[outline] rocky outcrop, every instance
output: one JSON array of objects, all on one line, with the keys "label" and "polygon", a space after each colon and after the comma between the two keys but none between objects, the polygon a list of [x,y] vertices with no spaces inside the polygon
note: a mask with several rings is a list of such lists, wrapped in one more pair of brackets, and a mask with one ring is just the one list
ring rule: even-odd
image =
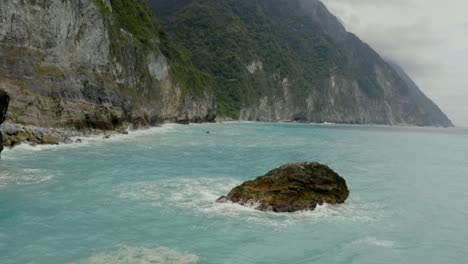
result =
[{"label": "rocky outcrop", "polygon": [[8,110],[10,97],[9,96],[7,93],[1,90],[0,91],[0,126],[6,119],[6,115]]},{"label": "rocky outcrop", "polygon": [[[6,118],[6,116],[9,104],[9,98],[8,94],[1,90],[0,91],[0,125],[2,125]],[[3,150],[3,137],[1,129],[0,132],[0,155]]]},{"label": "rocky outcrop", "polygon": [[[128,22],[146,14],[131,14],[132,9],[125,10],[125,20],[120,21],[112,0],[48,0],[38,1],[27,0],[23,1],[0,1],[0,88],[8,92],[12,98],[9,114],[9,122],[18,124],[52,128],[71,128],[83,131],[120,129],[132,125],[136,127],[153,125],[165,122],[193,122],[214,121],[216,111],[212,90],[209,84],[193,92],[191,79],[186,77],[185,66],[175,65],[173,58],[168,58],[164,53],[168,46],[163,34],[155,23],[153,31],[141,28],[145,39],[130,32]],[[178,69],[184,74],[176,74]]]},{"label": "rocky outcrop", "polygon": [[345,180],[328,167],[317,163],[294,163],[285,165],[269,172],[265,175],[254,180],[245,182],[241,185],[236,187],[225,197],[218,198],[218,202],[230,201],[244,205],[254,205],[257,210],[279,212],[291,212],[305,210],[314,210],[317,205],[328,204],[337,204],[344,203],[349,196],[349,192]]},{"label": "rocky outcrop", "polygon": [[103,136],[109,137],[118,134],[128,134],[127,130],[99,131],[92,132],[88,131],[78,131],[72,128],[47,128],[8,123],[4,123],[1,127],[3,134],[3,141],[4,147],[15,147],[15,146],[23,143],[33,145],[39,145],[44,144],[53,145],[62,144],[81,143],[81,139],[77,139],[80,137],[99,136]]}]

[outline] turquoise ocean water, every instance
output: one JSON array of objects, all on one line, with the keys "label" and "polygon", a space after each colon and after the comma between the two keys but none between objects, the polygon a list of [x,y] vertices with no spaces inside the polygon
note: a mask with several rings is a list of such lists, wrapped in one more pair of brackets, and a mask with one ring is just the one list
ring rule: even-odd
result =
[{"label": "turquoise ocean water", "polygon": [[[4,152],[0,164],[0,264],[16,263],[101,263],[230,264],[269,263],[294,264],[319,263],[422,263],[427,264],[468,263],[468,133],[462,130],[427,129],[298,124],[229,123],[182,126],[172,125],[132,133],[128,136],[117,136],[108,140],[92,138],[79,145],[30,147],[23,146]],[[216,204],[214,200],[241,182],[263,174],[285,163],[295,161],[317,161],[327,164],[347,180],[351,193],[349,200],[344,205],[319,207],[316,211],[282,214],[260,212],[234,204]]]}]

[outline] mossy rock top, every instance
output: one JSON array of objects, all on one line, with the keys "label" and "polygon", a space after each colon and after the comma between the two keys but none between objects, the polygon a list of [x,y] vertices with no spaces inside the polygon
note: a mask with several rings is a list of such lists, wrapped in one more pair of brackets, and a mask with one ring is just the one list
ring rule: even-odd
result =
[{"label": "mossy rock top", "polygon": [[345,180],[327,166],[314,162],[306,162],[304,163],[293,163],[285,165],[269,172],[265,175],[254,180],[245,182],[231,190],[227,197],[222,197],[217,201],[223,201],[227,200],[244,205],[256,204],[256,209],[263,211],[284,212],[291,212],[307,210],[314,210],[317,205],[328,204],[337,204],[344,203],[349,196],[349,192]]}]

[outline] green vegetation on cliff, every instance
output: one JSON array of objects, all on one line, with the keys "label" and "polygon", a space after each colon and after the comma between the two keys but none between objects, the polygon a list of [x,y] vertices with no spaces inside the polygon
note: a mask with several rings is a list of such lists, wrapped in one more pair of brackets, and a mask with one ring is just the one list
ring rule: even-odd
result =
[{"label": "green vegetation on cliff", "polygon": [[[122,65],[135,65],[131,69],[124,67],[127,72],[136,76],[136,81],[144,84],[145,94],[150,94],[153,89],[158,90],[160,83],[149,76],[147,67],[138,62],[152,59],[147,52],[162,53],[168,60],[171,75],[187,94],[198,96],[207,94],[207,89],[213,89],[217,107],[218,116],[270,121],[287,120],[319,122],[367,123],[384,124],[440,124],[451,124],[445,115],[432,104],[422,104],[413,98],[422,95],[415,93],[411,94],[405,81],[371,48],[345,29],[335,16],[333,16],[319,0],[105,0],[113,6],[108,8],[103,0],[93,0],[107,19],[113,56]],[[123,90],[131,89],[138,90],[142,85],[130,83]],[[146,3],[161,21],[161,23],[152,17]],[[426,108],[435,108],[433,116],[429,116]],[[129,64],[128,56],[132,51],[138,55],[129,58],[133,63]],[[154,99],[144,96],[149,103]]]},{"label": "green vegetation on cliff", "polygon": [[159,48],[169,61],[170,63],[170,71],[173,76],[178,80],[180,84],[191,92],[196,95],[202,95],[204,90],[213,86],[211,78],[209,75],[195,68],[190,58],[182,49],[178,47],[172,39],[162,30],[159,33],[161,44]]},{"label": "green vegetation on cliff", "polygon": [[[112,7],[112,12],[102,0],[94,0],[95,4],[101,12],[108,20],[108,29],[111,42],[111,52],[117,57],[124,61],[124,55],[120,41],[121,35],[120,28],[131,34],[135,41],[136,47],[140,49],[142,55],[149,51],[155,51],[162,52],[168,60],[171,74],[178,82],[185,91],[198,96],[203,96],[203,92],[211,86],[211,81],[209,76],[196,69],[193,65],[189,56],[184,53],[164,31],[157,20],[153,17],[144,0],[110,0]],[[137,69],[137,73],[143,71],[143,69]]]},{"label": "green vegetation on cliff", "polygon": [[[302,97],[312,89],[318,89],[320,83],[334,72],[346,72],[346,58],[332,40],[323,33],[312,20],[301,12],[295,1],[212,0],[180,1],[158,0],[149,2],[158,15],[162,17],[163,24],[181,46],[190,51],[190,56],[196,67],[214,76],[219,115],[237,118],[241,108],[256,103],[261,96],[281,95],[283,79],[287,78],[294,97]],[[261,66],[255,66],[255,62],[261,62]],[[253,69],[248,69],[248,65],[254,65]]]},{"label": "green vegetation on cliff", "polygon": [[156,21],[152,18],[151,13],[147,8],[146,3],[142,0],[111,0],[112,8],[113,11],[121,25],[126,31],[130,33],[139,41],[144,45],[151,46],[153,43],[154,36],[157,35],[158,30],[159,26]]},{"label": "green vegetation on cliff", "polygon": [[117,20],[120,27],[129,33],[132,34],[135,39],[146,48],[154,48],[153,41],[159,30],[159,25],[156,20],[153,19],[151,13],[143,0],[110,0],[112,7],[112,12],[109,8],[102,0],[93,0],[93,1],[100,11],[107,17],[111,16]]}]

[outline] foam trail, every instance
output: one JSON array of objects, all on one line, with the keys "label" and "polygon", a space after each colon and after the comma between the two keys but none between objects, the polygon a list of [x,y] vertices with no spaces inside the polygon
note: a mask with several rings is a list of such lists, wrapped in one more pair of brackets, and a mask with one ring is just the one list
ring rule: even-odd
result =
[{"label": "foam trail", "polygon": [[19,185],[23,185],[36,184],[44,182],[51,180],[55,176],[48,171],[43,169],[33,169],[29,168],[21,169],[17,169],[13,170],[2,166],[0,168],[0,190],[9,187]]},{"label": "foam trail", "polygon": [[382,211],[378,205],[368,204],[362,204],[358,199],[353,198],[341,205],[329,205],[325,204],[317,207],[314,211],[306,211],[287,214],[280,214],[272,212],[263,212],[255,210],[256,204],[248,207],[233,203],[216,203],[215,200],[226,193],[241,182],[227,178],[208,179],[204,178],[198,179],[179,179],[166,179],[120,186],[115,190],[120,198],[142,202],[158,207],[177,207],[201,216],[212,218],[212,217],[235,218],[247,222],[256,224],[269,225],[275,227],[282,228],[303,222],[318,221],[368,222],[372,222],[379,218],[379,216]]},{"label": "foam trail", "polygon": [[365,237],[365,238],[358,240],[355,241],[351,244],[367,244],[380,247],[392,247],[396,244],[395,243],[394,241],[386,240],[380,240],[374,237]]},{"label": "foam trail", "polygon": [[85,260],[77,262],[77,264],[126,264],[130,263],[147,264],[194,264],[199,262],[200,258],[196,255],[186,252],[179,252],[165,247],[149,248],[125,246],[120,246],[118,250],[108,253],[103,253],[95,255]]}]

